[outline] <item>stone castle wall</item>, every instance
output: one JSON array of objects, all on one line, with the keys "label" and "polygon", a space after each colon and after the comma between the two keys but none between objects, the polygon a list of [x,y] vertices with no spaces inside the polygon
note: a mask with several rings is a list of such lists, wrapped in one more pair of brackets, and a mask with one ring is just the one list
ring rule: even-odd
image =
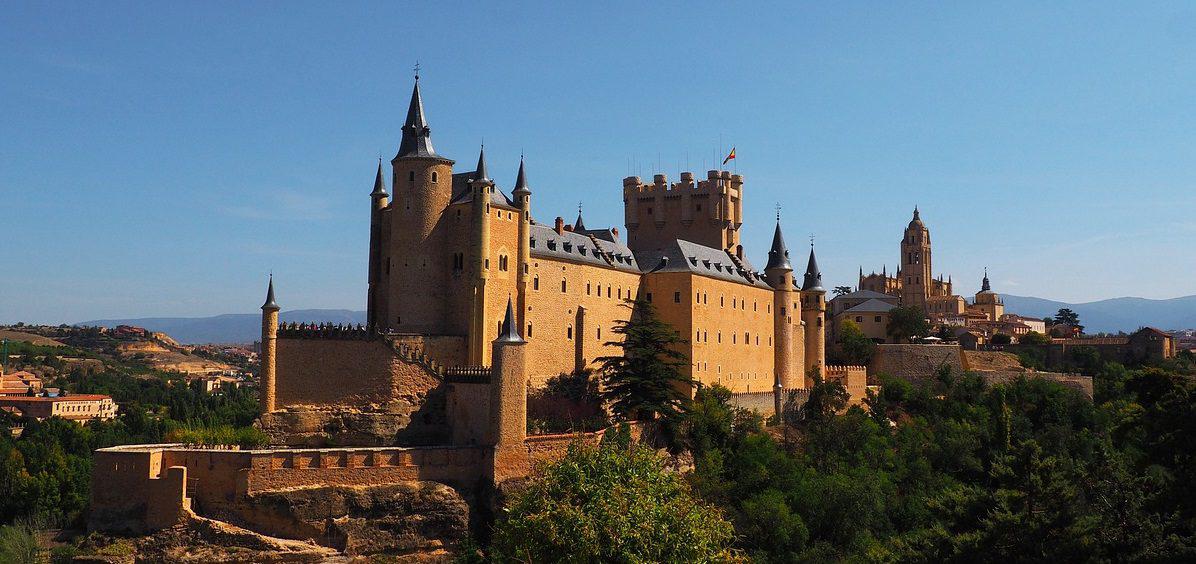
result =
[{"label": "stone castle wall", "polygon": [[291,406],[334,406],[358,408],[396,404],[413,412],[421,408],[428,393],[441,383],[428,366],[402,358],[384,339],[294,338],[280,331],[278,342],[276,393],[276,410]]}]

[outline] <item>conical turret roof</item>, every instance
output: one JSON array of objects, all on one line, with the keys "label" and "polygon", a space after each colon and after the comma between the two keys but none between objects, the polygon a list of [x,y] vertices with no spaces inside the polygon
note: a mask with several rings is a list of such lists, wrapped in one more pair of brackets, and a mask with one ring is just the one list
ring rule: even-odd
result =
[{"label": "conical turret roof", "polygon": [[812,244],[811,248],[806,272],[804,276],[802,291],[826,292],[822,285],[822,276],[816,261],[815,252]]},{"label": "conical turret roof", "polygon": [[371,196],[377,197],[387,195],[384,178],[382,161],[380,157],[379,160],[378,167]]},{"label": "conical turret roof", "polygon": [[430,157],[443,158],[435,153],[431,142],[430,131],[424,112],[418,76],[415,81],[405,124],[402,129],[402,137],[399,150],[395,158],[414,157]]},{"label": "conical turret roof", "polygon": [[277,311],[280,309],[275,300],[275,296],[272,278],[271,274],[269,281],[267,295],[265,303],[261,307],[262,310],[267,311]]},{"label": "conical turret roof", "polygon": [[531,192],[526,179],[524,160],[522,156],[521,158],[516,181],[512,194],[530,194]]},{"label": "conical turret roof", "polygon": [[767,264],[765,270],[783,269],[789,271],[793,270],[791,263],[789,259],[789,254],[785,245],[779,221],[778,221],[774,231],[774,235]]},{"label": "conical turret roof", "polygon": [[484,145],[482,145],[479,155],[478,163],[471,181],[474,182],[481,182],[492,183],[492,182],[489,176],[485,159]]},{"label": "conical turret roof", "polygon": [[519,333],[519,329],[516,323],[513,311],[513,303],[509,297],[504,321],[501,326],[500,334],[497,341],[507,343],[520,343],[525,342]]}]

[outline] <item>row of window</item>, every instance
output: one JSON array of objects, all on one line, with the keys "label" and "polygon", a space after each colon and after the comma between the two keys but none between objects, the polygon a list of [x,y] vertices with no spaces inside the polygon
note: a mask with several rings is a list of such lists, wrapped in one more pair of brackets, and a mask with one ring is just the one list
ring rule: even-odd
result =
[{"label": "row of window", "polygon": [[[742,340],[738,340],[738,333],[730,333],[730,340],[731,344],[739,344],[760,346],[760,334],[755,335],[754,342],[750,332],[744,331]],[[709,343],[708,332],[703,330],[695,330],[695,337],[694,342],[699,343]],[[716,331],[716,343],[723,343],[723,336],[721,331]],[[771,347],[773,345],[771,335],[767,339],[767,346]]]},{"label": "row of window", "polygon": [[[874,316],[874,322],[879,324],[882,320],[882,316],[877,315],[879,316]],[[855,316],[855,322],[860,323],[864,322],[863,321],[863,316]]]},{"label": "row of window", "polygon": [[[533,335],[533,330],[534,328],[532,323],[527,323],[526,330],[524,337],[530,339]],[[566,336],[567,340],[573,340],[574,336],[574,330],[572,325],[568,325],[566,329]],[[595,326],[595,337],[598,341],[602,339],[602,331],[601,326]],[[496,335],[501,335],[502,329],[502,322],[500,321],[497,325],[497,330]]]}]

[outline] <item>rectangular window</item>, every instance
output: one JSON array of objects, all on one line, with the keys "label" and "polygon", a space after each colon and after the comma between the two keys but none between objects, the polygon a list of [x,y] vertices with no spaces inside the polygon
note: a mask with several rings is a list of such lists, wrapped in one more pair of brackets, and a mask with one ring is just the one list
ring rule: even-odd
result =
[{"label": "rectangular window", "polygon": [[566,280],[562,280],[561,285],[561,289],[562,293],[568,292],[567,291],[567,282]]},{"label": "rectangular window", "polygon": [[539,280],[538,276],[534,278],[533,279],[533,289],[535,290],[539,290]]},{"label": "rectangular window", "polygon": [[681,299],[681,294],[679,291],[674,293],[674,303],[680,303]]},{"label": "rectangular window", "polygon": [[646,298],[647,302],[651,303],[653,298],[653,296],[651,292],[647,292],[649,293],[646,293]]}]

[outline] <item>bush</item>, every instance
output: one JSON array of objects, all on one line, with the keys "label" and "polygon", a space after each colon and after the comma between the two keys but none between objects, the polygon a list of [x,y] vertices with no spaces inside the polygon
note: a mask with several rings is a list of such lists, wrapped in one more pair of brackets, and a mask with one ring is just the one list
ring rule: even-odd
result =
[{"label": "bush", "polygon": [[167,442],[180,443],[190,446],[238,446],[249,449],[262,447],[269,444],[269,437],[259,429],[252,427],[233,428],[227,425],[212,427],[182,427],[169,432],[166,437]]},{"label": "bush", "polygon": [[653,449],[624,440],[604,441],[599,447],[573,443],[564,459],[547,467],[521,492],[515,495],[508,508],[507,517],[495,526],[491,557],[497,561],[538,562],[704,562],[732,560],[735,556],[727,548],[733,537],[732,526],[718,510],[695,499],[677,474],[667,471]]},{"label": "bush", "polygon": [[543,388],[530,392],[528,399],[528,433],[533,434],[593,431],[606,427],[609,423],[598,393],[597,382],[590,369],[566,374],[561,374],[550,379]]}]

